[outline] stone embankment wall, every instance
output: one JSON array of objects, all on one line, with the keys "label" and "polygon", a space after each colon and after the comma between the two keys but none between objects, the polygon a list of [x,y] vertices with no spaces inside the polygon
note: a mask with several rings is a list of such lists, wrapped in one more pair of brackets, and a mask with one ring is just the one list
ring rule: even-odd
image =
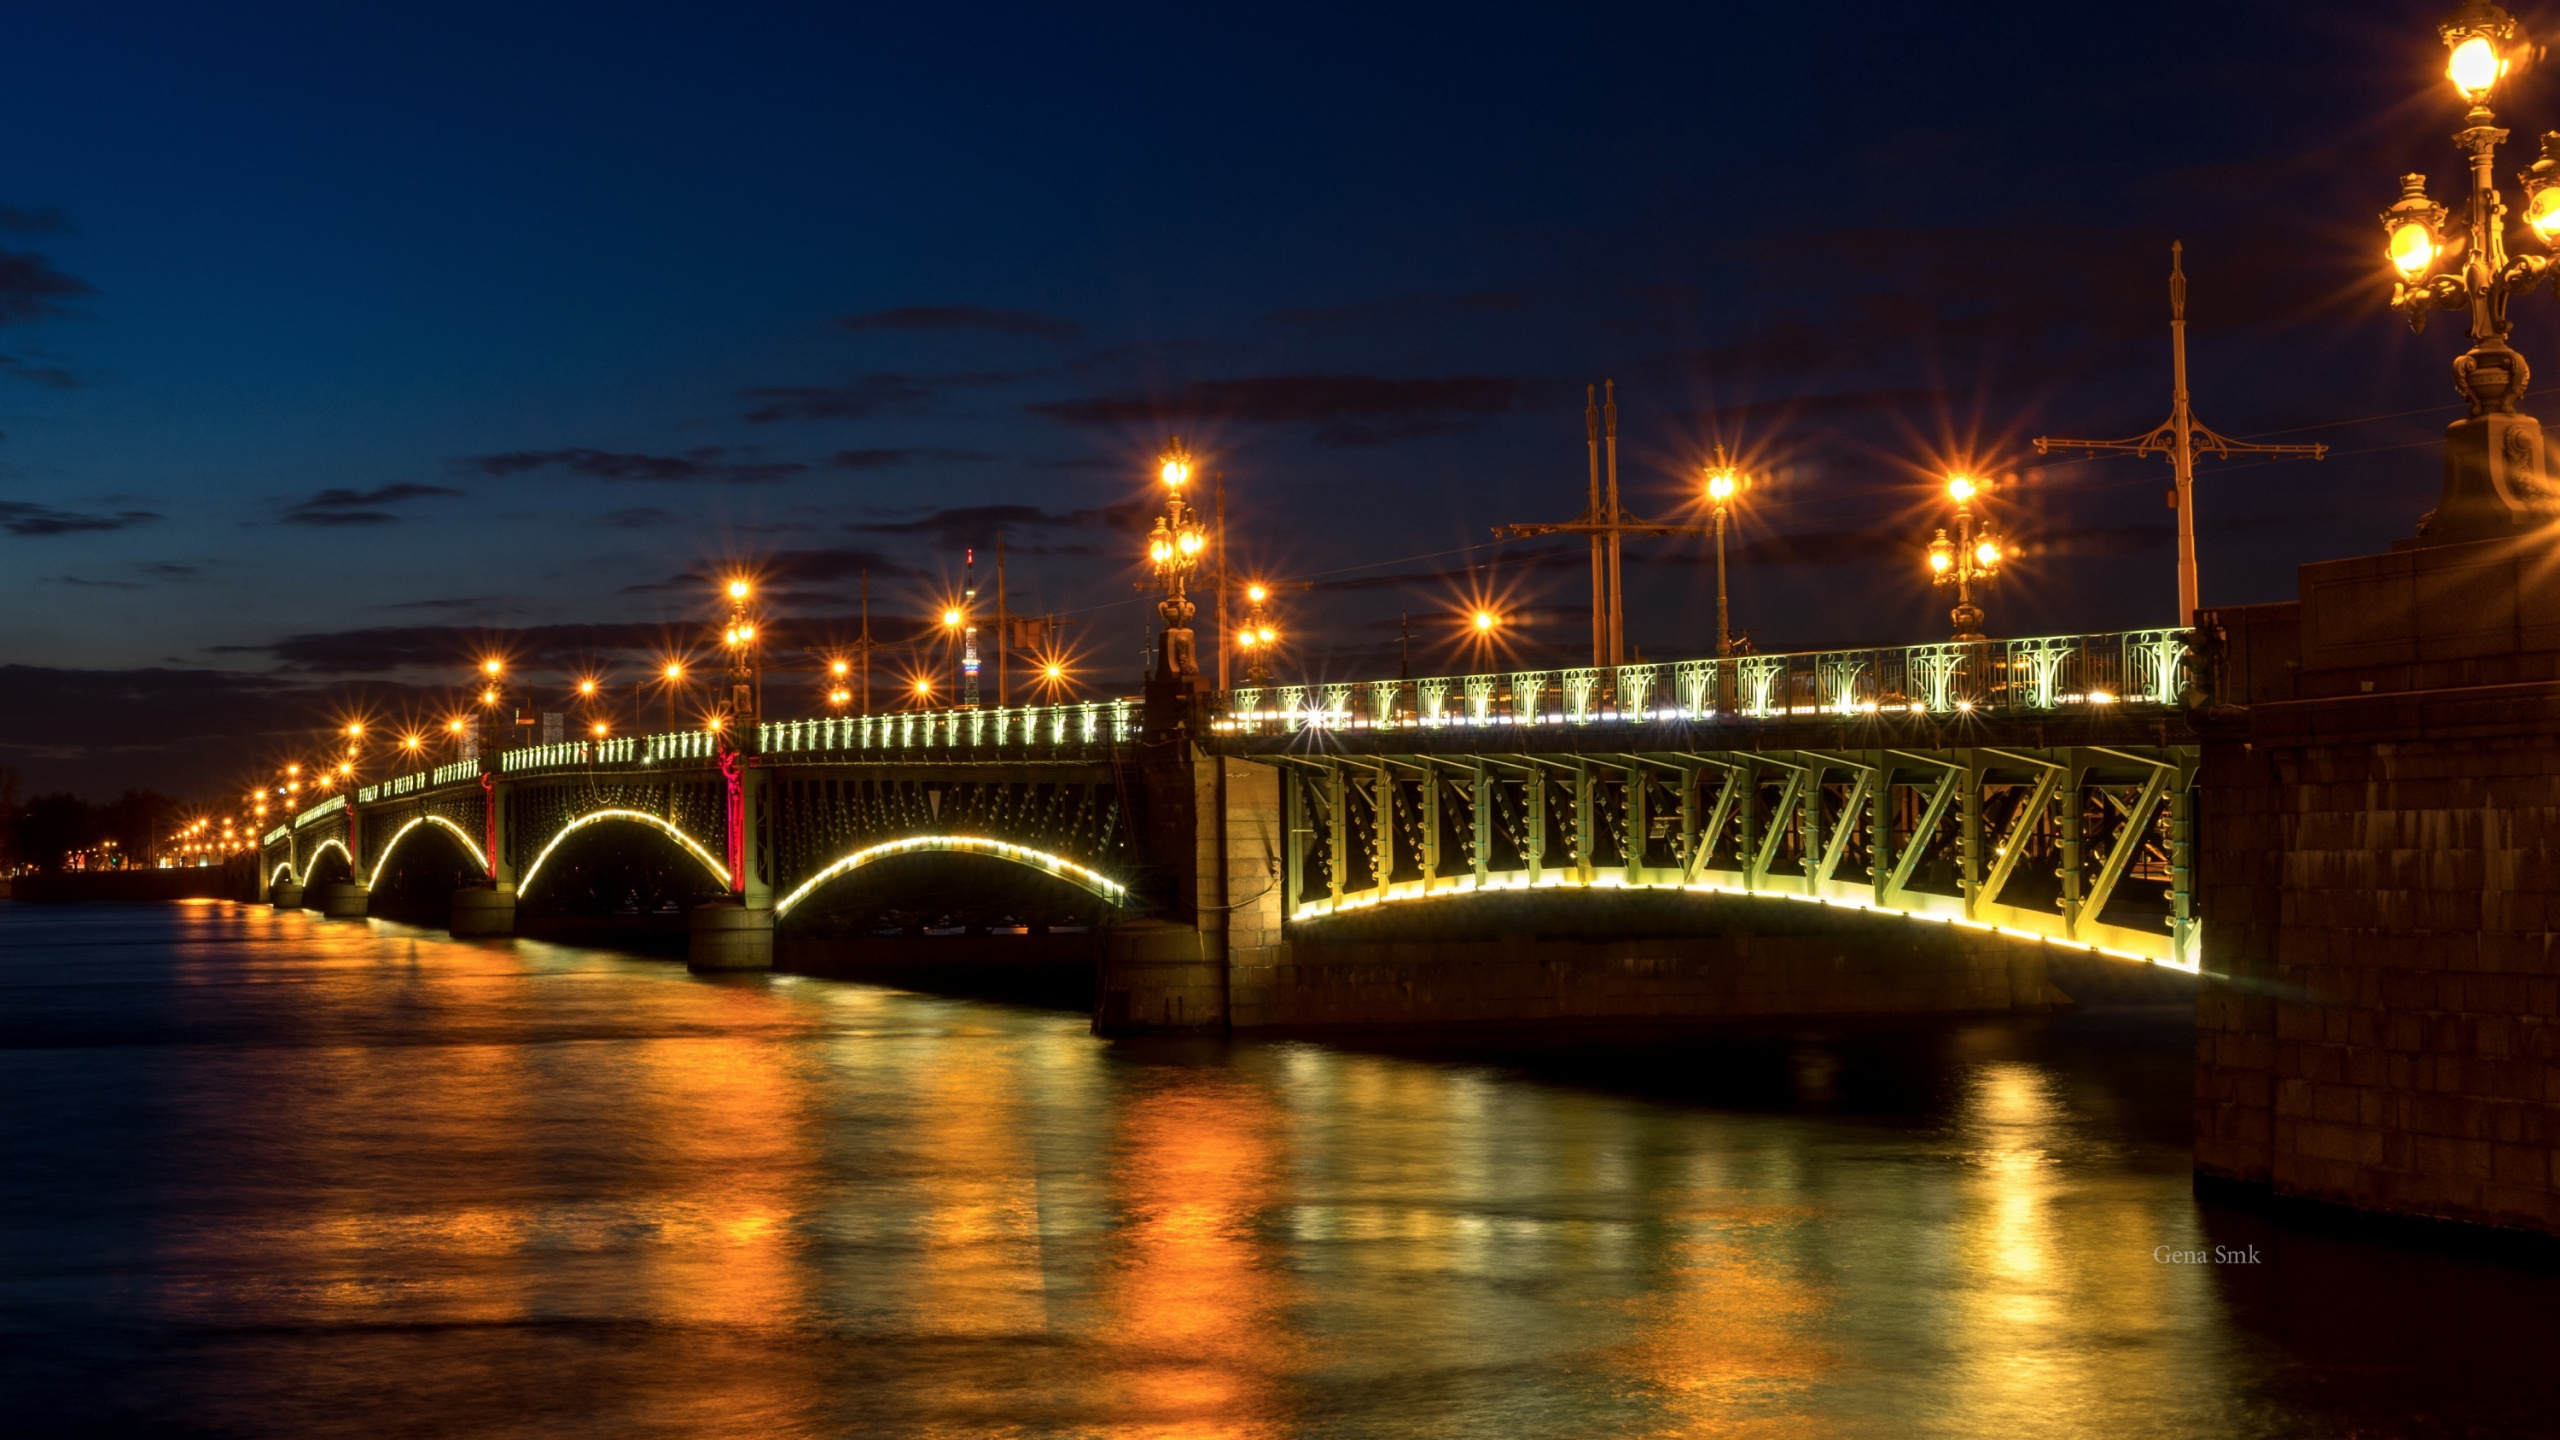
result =
[{"label": "stone embankment wall", "polygon": [[2202,1179],[2363,1209],[2560,1232],[2560,959],[2552,945],[2560,904],[2560,650],[2560,580],[2521,543],[2491,540],[2303,567],[2303,602],[2219,612],[2229,643],[2221,707],[2204,717],[2200,878],[2205,976],[2199,990],[2196,1164]]}]

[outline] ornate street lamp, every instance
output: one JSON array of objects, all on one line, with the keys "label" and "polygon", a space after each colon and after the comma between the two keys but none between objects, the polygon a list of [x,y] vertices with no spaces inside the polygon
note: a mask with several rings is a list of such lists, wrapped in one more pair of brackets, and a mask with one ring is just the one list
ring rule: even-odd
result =
[{"label": "ornate street lamp", "polygon": [[758,629],[745,610],[752,593],[752,583],[743,577],[727,581],[726,593],[732,607],[724,632],[727,666],[728,693],[726,710],[714,715],[710,725],[721,734],[724,748],[743,751],[754,744],[758,731]]},{"label": "ornate street lamp", "polygon": [[1186,581],[1200,560],[1206,538],[1183,500],[1183,488],[1191,478],[1192,464],[1177,439],[1160,463],[1159,475],[1168,492],[1166,513],[1158,516],[1149,537],[1148,556],[1164,596],[1157,608],[1165,623],[1157,679],[1182,684],[1197,674],[1190,622],[1197,610],[1186,594]]},{"label": "ornate street lamp", "polygon": [[1970,505],[1984,487],[1972,477],[1960,474],[1948,477],[1946,492],[1956,507],[1956,540],[1951,544],[1946,528],[1938,529],[1926,555],[1936,586],[1954,585],[1959,601],[1951,613],[1957,642],[1982,642],[1983,611],[1973,601],[1972,586],[1995,577],[2004,556],[2001,544],[1986,521],[1977,533]]},{"label": "ornate street lamp", "polygon": [[[2529,365],[2508,345],[2510,296],[2531,289],[2552,265],[2549,256],[2506,254],[2506,207],[2494,182],[2495,151],[2509,132],[2498,126],[2488,100],[2526,50],[2512,15],[2488,0],[2467,0],[2438,27],[2448,51],[2447,77],[2469,108],[2454,143],[2471,159],[2471,192],[2460,224],[2448,228],[2448,210],[2428,196],[2423,174],[2403,176],[2401,196],[2380,217],[2395,282],[2391,303],[2421,332],[2431,309],[2468,310],[2471,348],[2453,363],[2455,378],[2470,413],[2447,428],[2444,489],[2438,507],[2419,527],[2430,543],[2495,537],[2560,512],[2547,476],[2540,423],[2517,408],[2531,379]],[[2541,158],[2519,177],[2526,193],[2526,227],[2548,247],[2560,236],[2560,131],[2543,136]]]},{"label": "ornate street lamp", "polygon": [[1712,508],[1717,570],[1717,614],[1718,656],[1727,658],[1733,653],[1729,616],[1726,540],[1729,505],[1750,485],[1750,481],[1728,457],[1723,447],[1719,444],[1705,473],[1704,488]]},{"label": "ornate street lamp", "polygon": [[1254,581],[1246,586],[1247,614],[1236,638],[1237,645],[1246,652],[1245,680],[1251,686],[1266,686],[1272,679],[1272,659],[1277,638],[1277,631],[1266,608],[1271,594],[1269,585]]}]

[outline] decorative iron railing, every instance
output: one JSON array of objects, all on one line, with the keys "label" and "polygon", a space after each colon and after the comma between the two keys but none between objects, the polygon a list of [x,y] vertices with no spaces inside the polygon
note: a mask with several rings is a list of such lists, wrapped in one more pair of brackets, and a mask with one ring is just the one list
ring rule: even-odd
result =
[{"label": "decorative iron railing", "polygon": [[1279,734],[1310,728],[1458,727],[1765,720],[1871,714],[2050,714],[2175,707],[2186,685],[2190,657],[2184,630],[2159,630],[1688,660],[1602,668],[1570,668],[1382,682],[1237,688],[1224,693],[1212,723],[1223,734]]},{"label": "decorative iron railing", "polygon": [[418,792],[430,788],[437,783],[428,772],[417,772],[359,788],[355,797],[360,804],[370,804],[380,800]]},{"label": "decorative iron railing", "polygon": [[345,808],[347,801],[344,795],[333,797],[296,814],[290,823],[295,829],[316,821]]},{"label": "decorative iron railing", "polygon": [[1030,707],[959,709],[824,718],[763,724],[758,735],[762,754],[818,752],[895,752],[917,750],[958,750],[1004,754],[1105,747],[1135,739],[1140,711],[1136,701],[1117,700]]},{"label": "decorative iron railing", "polygon": [[[766,755],[823,754],[838,758],[895,757],[923,752],[958,752],[990,758],[1043,756],[1121,744],[1135,739],[1140,715],[1137,701],[1115,700],[1045,706],[937,710],[771,722],[758,726],[758,753]],[[710,760],[717,754],[714,735],[701,729],[661,734],[516,748],[500,756],[501,771],[512,774],[561,769]]]}]

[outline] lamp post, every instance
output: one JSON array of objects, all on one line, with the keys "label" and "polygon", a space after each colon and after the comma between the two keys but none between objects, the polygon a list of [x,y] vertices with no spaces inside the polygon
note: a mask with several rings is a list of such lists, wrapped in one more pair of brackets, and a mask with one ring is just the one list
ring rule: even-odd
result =
[{"label": "lamp post", "polygon": [[1726,538],[1730,505],[1750,483],[1719,444],[1705,474],[1704,488],[1713,509],[1713,527],[1716,552],[1718,656],[1727,658],[1733,653],[1729,614]]},{"label": "lamp post", "polygon": [[1186,690],[1198,674],[1190,622],[1197,610],[1186,594],[1186,581],[1201,557],[1206,538],[1183,499],[1183,488],[1191,478],[1192,464],[1177,439],[1160,463],[1159,475],[1167,490],[1167,510],[1157,518],[1149,537],[1148,555],[1164,597],[1156,607],[1165,624],[1159,656],[1157,682]]},{"label": "lamp post", "polygon": [[745,609],[752,592],[751,581],[736,577],[728,582],[725,590],[732,608],[723,634],[727,657],[727,704],[722,731],[726,748],[735,751],[751,748],[757,732],[758,715],[757,628]]},{"label": "lamp post", "polygon": [[[2446,76],[2469,108],[2454,143],[2469,157],[2471,189],[2462,222],[2448,238],[2446,208],[2428,197],[2423,174],[2403,176],[2401,196],[2381,215],[2386,255],[2397,276],[2391,303],[2422,331],[2430,309],[2468,310],[2471,348],[2453,362],[2454,378],[2470,409],[2446,431],[2445,481],[2438,507],[2419,527],[2426,543],[2442,543],[2518,533],[2531,523],[2560,513],[2560,500],[2549,483],[2540,423],[2517,408],[2530,380],[2530,366],[2509,345],[2508,300],[2538,283],[2552,264],[2547,255],[2507,256],[2505,205],[2493,177],[2496,147],[2508,137],[2487,103],[2523,48],[2513,16],[2488,0],[2466,0],[2438,28],[2449,52]],[[2547,247],[2560,237],[2560,131],[2543,136],[2540,159],[2519,177],[2526,195],[2525,224]]]},{"label": "lamp post", "polygon": [[661,687],[664,693],[665,709],[665,729],[669,734],[677,730],[678,697],[685,678],[685,667],[680,661],[670,660],[665,663],[661,671]]},{"label": "lamp post", "polygon": [[1248,685],[1260,687],[1268,684],[1272,678],[1271,660],[1278,633],[1266,608],[1271,593],[1270,586],[1260,582],[1251,582],[1245,588],[1248,610],[1243,624],[1236,634],[1236,645],[1245,652],[1246,665],[1244,677]]},{"label": "lamp post", "polygon": [[1973,600],[1972,585],[1995,577],[2004,554],[1987,520],[1977,533],[1970,505],[1984,487],[1975,478],[1961,474],[1948,477],[1945,490],[1955,505],[1957,538],[1951,545],[1946,529],[1940,527],[1928,549],[1928,562],[1936,586],[1954,585],[1959,601],[1950,615],[1955,627],[1954,640],[1966,643],[1982,641],[1983,613]]}]

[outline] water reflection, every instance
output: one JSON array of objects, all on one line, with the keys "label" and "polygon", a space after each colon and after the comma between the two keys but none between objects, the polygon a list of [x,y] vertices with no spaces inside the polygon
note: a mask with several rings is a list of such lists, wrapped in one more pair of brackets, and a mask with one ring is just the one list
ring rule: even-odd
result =
[{"label": "water reflection", "polygon": [[[2544,1275],[2308,1237],[2199,1208],[2162,1115],[2183,1105],[2175,1018],[1942,1028],[1895,1035],[1398,1055],[1300,1043],[1099,1043],[1072,1017],[787,977],[701,982],[666,964],[522,942],[477,942],[244,909],[0,910],[0,1296],[0,1389],[53,1428],[274,1434],[639,1435],[2126,1435],[2525,1432],[2543,1412],[2533,1356],[2555,1336]],[[2224,1242],[2272,1250],[2263,1273],[2155,1264],[2153,1251]],[[2435,1298],[2422,1317],[2372,1300],[2395,1292]]]}]

